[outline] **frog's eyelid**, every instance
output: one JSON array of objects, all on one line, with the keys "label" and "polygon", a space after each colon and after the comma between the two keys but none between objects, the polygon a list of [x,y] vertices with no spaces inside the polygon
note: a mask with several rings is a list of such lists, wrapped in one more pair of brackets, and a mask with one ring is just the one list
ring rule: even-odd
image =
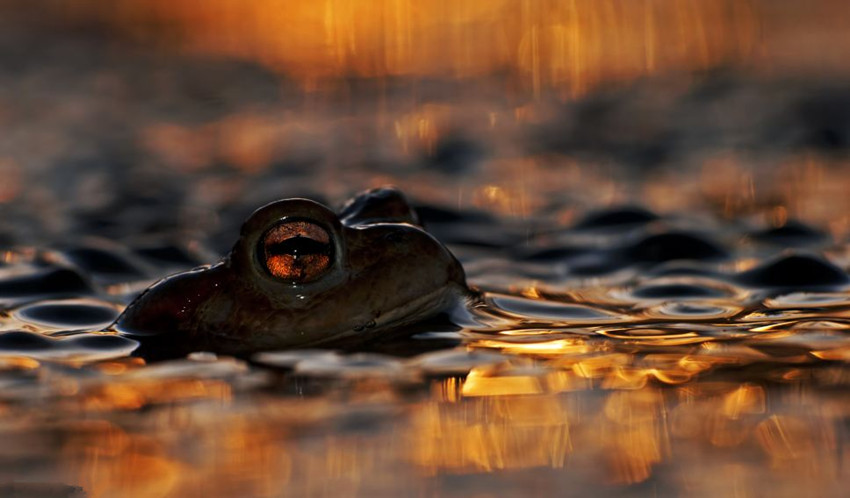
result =
[{"label": "frog's eyelid", "polygon": [[273,242],[280,243],[289,240],[300,238],[306,240],[311,240],[321,244],[330,244],[332,241],[332,236],[328,229],[321,224],[309,219],[295,218],[297,219],[283,219],[271,225],[264,233],[262,240],[265,242]]},{"label": "frog's eyelid", "polygon": [[242,227],[242,238],[266,232],[270,227],[284,220],[305,220],[328,229],[330,233],[338,233],[341,227],[341,223],[335,213],[325,206],[314,201],[298,198],[278,201],[268,204],[256,210],[249,218]]}]

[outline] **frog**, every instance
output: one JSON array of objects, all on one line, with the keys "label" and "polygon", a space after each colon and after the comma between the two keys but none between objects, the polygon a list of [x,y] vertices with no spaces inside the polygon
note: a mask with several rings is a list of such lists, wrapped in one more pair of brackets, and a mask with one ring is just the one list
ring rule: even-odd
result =
[{"label": "frog", "polygon": [[173,275],[154,283],[131,302],[109,329],[141,342],[143,351],[175,355],[196,351],[241,356],[263,351],[354,345],[402,335],[416,329],[413,325],[445,313],[473,299],[475,292],[468,287],[462,265],[449,249],[424,229],[406,196],[396,187],[381,187],[360,193],[345,204],[338,213],[323,204],[304,198],[282,199],[258,208],[242,225],[240,234],[231,251],[218,262]]}]

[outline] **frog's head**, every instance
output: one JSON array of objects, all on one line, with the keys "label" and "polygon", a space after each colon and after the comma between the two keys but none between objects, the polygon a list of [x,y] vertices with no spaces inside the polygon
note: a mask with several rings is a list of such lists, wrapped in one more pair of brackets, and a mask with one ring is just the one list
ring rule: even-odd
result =
[{"label": "frog's head", "polygon": [[466,290],[464,273],[456,258],[439,242],[417,225],[414,213],[395,189],[383,189],[362,194],[343,209],[342,218],[321,204],[305,199],[290,199],[274,202],[255,211],[242,227],[241,235],[228,256],[216,266],[179,274],[158,282],[133,302],[116,322],[117,329],[135,337],[153,334],[165,340],[172,331],[174,341],[186,341],[189,350],[202,349],[225,353],[236,353],[370,339],[435,314],[453,304]]}]

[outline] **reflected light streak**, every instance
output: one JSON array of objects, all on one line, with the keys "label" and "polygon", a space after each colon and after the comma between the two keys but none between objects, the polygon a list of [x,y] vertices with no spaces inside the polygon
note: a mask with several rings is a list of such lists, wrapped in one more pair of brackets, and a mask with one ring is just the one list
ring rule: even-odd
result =
[{"label": "reflected light streak", "polygon": [[582,354],[590,352],[591,348],[585,341],[578,339],[563,339],[559,340],[523,343],[494,340],[482,340],[473,342],[471,346],[501,350],[505,352],[517,354],[540,355]]},{"label": "reflected light streak", "polygon": [[[539,467],[564,467],[573,448],[570,432],[569,414],[557,398],[520,396],[475,399],[461,405],[449,405],[450,409],[434,403],[425,404],[416,412],[410,432],[414,439],[409,446],[413,462],[429,474],[441,472],[459,473],[478,472],[490,472],[501,469],[517,469]],[[485,413],[490,415],[485,418],[480,417]]]}]

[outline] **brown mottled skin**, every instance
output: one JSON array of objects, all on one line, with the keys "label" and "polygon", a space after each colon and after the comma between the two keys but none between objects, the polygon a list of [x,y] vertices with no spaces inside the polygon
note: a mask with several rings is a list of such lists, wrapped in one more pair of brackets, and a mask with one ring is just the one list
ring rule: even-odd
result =
[{"label": "brown mottled skin", "polygon": [[[462,266],[444,246],[420,227],[415,214],[399,191],[390,187],[364,192],[348,203],[339,216],[321,204],[305,199],[291,199],[274,202],[255,211],[242,227],[240,237],[229,255],[215,265],[178,274],[159,281],[137,298],[116,321],[114,328],[128,336],[182,353],[198,350],[227,354],[247,354],[255,351],[361,342],[383,336],[456,305],[468,293]],[[332,236],[333,260],[329,269],[317,279],[303,283],[286,282],[271,275],[259,260],[258,244],[268,228],[285,219],[307,219],[323,227]]]}]

